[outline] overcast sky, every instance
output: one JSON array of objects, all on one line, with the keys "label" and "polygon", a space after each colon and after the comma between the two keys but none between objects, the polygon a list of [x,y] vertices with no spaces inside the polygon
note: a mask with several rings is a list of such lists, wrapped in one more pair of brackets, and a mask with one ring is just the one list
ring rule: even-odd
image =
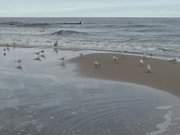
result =
[{"label": "overcast sky", "polygon": [[180,17],[180,0],[0,0],[0,15],[1,17],[8,16],[13,16],[18,17],[16,16],[39,17],[93,17],[160,17]]}]

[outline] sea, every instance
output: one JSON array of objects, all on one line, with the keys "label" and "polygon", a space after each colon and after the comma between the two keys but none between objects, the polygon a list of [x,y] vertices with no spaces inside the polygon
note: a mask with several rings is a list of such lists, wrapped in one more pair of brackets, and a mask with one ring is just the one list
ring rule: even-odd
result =
[{"label": "sea", "polygon": [[169,58],[173,57],[180,58],[180,18],[0,18],[0,45],[11,45],[16,44],[16,46],[39,47],[52,47],[56,40],[60,48],[69,49],[94,50],[97,51],[124,52],[134,54],[148,54],[160,57]]}]

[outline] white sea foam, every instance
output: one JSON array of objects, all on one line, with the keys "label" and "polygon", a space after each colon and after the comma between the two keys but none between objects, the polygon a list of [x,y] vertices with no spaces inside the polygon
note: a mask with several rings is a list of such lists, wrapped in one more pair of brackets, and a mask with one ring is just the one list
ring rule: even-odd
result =
[{"label": "white sea foam", "polygon": [[165,133],[169,127],[172,123],[172,111],[168,111],[164,116],[165,121],[163,121],[163,122],[156,125],[157,130],[151,132],[146,134],[147,135],[157,135]]},{"label": "white sea foam", "polygon": [[159,106],[155,108],[158,110],[168,110],[172,108],[172,106],[170,105],[166,105],[168,106]]}]

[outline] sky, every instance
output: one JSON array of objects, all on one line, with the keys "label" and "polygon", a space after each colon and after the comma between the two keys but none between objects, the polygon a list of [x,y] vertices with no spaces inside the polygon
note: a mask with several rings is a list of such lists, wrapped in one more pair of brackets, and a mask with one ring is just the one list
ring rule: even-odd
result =
[{"label": "sky", "polygon": [[180,17],[180,0],[0,0],[0,17]]}]

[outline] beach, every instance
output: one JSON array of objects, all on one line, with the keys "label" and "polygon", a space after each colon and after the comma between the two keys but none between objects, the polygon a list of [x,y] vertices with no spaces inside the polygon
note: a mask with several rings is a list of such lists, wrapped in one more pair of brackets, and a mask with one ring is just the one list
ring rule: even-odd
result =
[{"label": "beach", "polygon": [[[180,82],[179,84],[180,76],[180,63],[176,63],[165,60],[155,59],[150,57],[144,58],[144,63],[144,65],[140,65],[139,60],[143,58],[140,56],[124,55],[120,54],[100,53],[96,53],[92,54],[86,55],[85,56],[73,59],[72,61],[77,62],[79,66],[79,69],[80,75],[92,78],[96,78],[100,79],[111,80],[126,82],[128,82],[145,85],[151,87],[167,91],[175,95],[180,96]],[[101,64],[101,68],[94,68],[93,62],[95,61],[96,60]],[[147,73],[146,64],[150,64],[152,69],[151,73]],[[113,60],[113,56],[115,56],[119,58],[118,62],[114,62]]]},{"label": "beach", "polygon": [[[121,81],[114,81],[116,76],[116,80],[121,79],[114,73],[121,73],[117,71],[120,66],[121,62],[114,64],[111,60],[112,54],[100,54],[83,51],[63,50],[59,49],[56,51],[52,48],[9,48],[4,57],[4,52],[2,47],[0,59],[1,63],[0,68],[0,134],[13,135],[11,134],[24,135],[47,135],[51,134],[56,135],[72,135],[76,134],[81,135],[97,135],[101,134],[106,135],[116,135],[123,134],[132,135],[136,134],[141,135],[157,135],[162,134],[166,135],[179,133],[180,117],[179,109],[180,102],[179,97],[176,96],[167,92],[145,86],[132,83],[130,79],[125,82]],[[130,69],[132,65],[128,59],[136,59],[136,56],[123,56],[120,60],[124,63],[130,63],[125,67]],[[102,68],[95,69],[92,63],[95,56],[98,60],[102,62]],[[104,68],[109,65],[108,62],[114,66],[113,73],[110,73],[110,70]],[[152,63],[152,73],[150,74],[144,73],[148,77],[153,76],[155,71]],[[83,73],[90,74],[82,77],[79,70]],[[137,68],[143,71],[143,67],[139,67],[137,63]],[[37,58],[43,54],[46,57]],[[80,57],[80,53],[87,54]],[[134,77],[138,78],[136,75],[134,72]],[[37,55],[38,51],[42,54]],[[23,68],[18,68],[17,66],[21,66]],[[111,74],[111,78],[107,77]],[[104,73],[109,71],[109,74]],[[110,66],[107,68],[112,69]],[[79,63],[81,67],[79,69]],[[97,74],[91,74],[95,72]],[[137,79],[132,78],[136,81]],[[93,78],[88,78],[89,76]]]}]

